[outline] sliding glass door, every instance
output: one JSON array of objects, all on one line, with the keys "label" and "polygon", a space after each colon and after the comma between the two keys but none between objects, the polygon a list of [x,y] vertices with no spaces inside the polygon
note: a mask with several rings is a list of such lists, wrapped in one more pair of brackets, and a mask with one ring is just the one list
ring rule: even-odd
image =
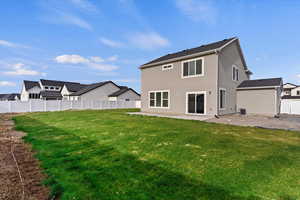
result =
[{"label": "sliding glass door", "polygon": [[192,114],[205,114],[205,93],[203,92],[196,92],[194,93],[187,93],[187,113]]}]

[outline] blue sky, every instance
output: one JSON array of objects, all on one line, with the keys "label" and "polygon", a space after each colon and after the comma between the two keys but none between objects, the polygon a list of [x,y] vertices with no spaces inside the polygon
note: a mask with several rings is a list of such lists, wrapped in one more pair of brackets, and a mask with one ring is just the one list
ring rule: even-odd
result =
[{"label": "blue sky", "polygon": [[292,0],[250,0],[167,0],[159,1],[137,0],[32,0],[28,1],[11,0],[2,2],[0,9],[0,93],[20,91],[22,80],[37,80],[41,78],[58,80],[75,81],[85,83],[99,82],[105,80],[112,80],[122,85],[127,85],[139,91],[140,87],[140,74],[138,66],[162,55],[235,36],[239,37],[248,66],[254,74],[251,78],[283,77],[285,82],[300,83],[300,1]]}]

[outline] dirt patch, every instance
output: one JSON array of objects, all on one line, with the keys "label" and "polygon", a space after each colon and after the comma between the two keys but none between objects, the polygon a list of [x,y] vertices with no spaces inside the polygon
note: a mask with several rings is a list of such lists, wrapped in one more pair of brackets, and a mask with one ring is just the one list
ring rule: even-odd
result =
[{"label": "dirt patch", "polygon": [[34,158],[33,153],[30,146],[22,142],[22,138],[25,134],[22,132],[15,131],[13,128],[14,124],[11,120],[12,115],[0,115],[0,200],[47,200],[49,195],[49,190],[41,184],[45,177],[41,172],[38,161]]},{"label": "dirt patch", "polygon": [[269,117],[270,116],[252,115],[246,115],[232,114],[234,115],[229,115],[221,116],[219,119],[215,118],[207,120],[208,122],[212,122],[228,124],[234,125],[259,127],[273,129],[282,129],[287,130],[300,131],[300,116],[288,116],[283,115],[279,118]]}]

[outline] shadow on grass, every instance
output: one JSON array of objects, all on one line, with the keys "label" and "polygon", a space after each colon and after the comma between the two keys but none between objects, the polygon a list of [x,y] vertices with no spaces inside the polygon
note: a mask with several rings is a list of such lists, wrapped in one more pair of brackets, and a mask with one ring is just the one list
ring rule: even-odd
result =
[{"label": "shadow on grass", "polygon": [[142,199],[153,199],[182,200],[186,199],[193,200],[199,199],[208,200],[260,200],[261,198],[253,196],[248,197],[236,196],[232,194],[232,192],[216,186],[207,184],[175,172],[175,167],[163,162],[151,163],[136,156],[118,151],[114,147],[100,144],[83,135],[77,135],[45,124],[28,116],[21,116],[16,119],[18,129],[28,133],[25,140],[33,145],[33,147],[37,152],[38,159],[42,162],[42,166],[49,177],[45,182],[52,189],[52,196],[60,196],[60,199],[90,199],[95,200],[99,199],[104,200],[125,199],[129,200]]}]

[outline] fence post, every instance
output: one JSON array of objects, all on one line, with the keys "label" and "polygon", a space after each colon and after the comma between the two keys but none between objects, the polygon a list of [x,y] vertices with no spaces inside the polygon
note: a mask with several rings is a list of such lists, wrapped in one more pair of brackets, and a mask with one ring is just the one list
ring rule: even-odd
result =
[{"label": "fence post", "polygon": [[44,112],[48,111],[47,110],[46,100],[44,100]]},{"label": "fence post", "polygon": [[32,112],[32,103],[30,99],[29,102],[29,112]]},{"label": "fence post", "polygon": [[12,112],[11,103],[11,101],[7,101],[9,102],[9,113]]},{"label": "fence post", "polygon": [[71,109],[73,109],[73,101],[71,101]]},{"label": "fence post", "polygon": [[59,103],[59,111],[62,111],[62,100],[60,100]]}]

